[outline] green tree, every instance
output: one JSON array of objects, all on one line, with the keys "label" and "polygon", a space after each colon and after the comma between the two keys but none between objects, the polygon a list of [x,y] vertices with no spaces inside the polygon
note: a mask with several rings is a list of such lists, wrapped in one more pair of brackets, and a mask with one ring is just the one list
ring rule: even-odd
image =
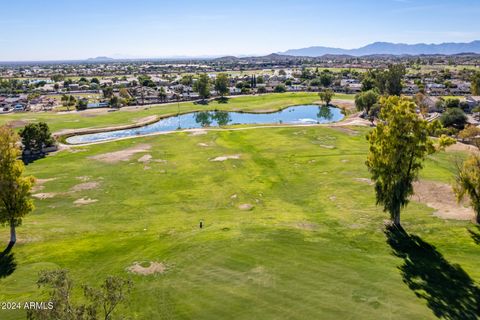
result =
[{"label": "green tree", "polygon": [[460,99],[456,98],[448,98],[447,100],[446,98],[445,104],[446,108],[460,108]]},{"label": "green tree", "polygon": [[480,94],[480,72],[477,72],[477,74],[476,72],[472,78],[471,83],[471,90],[473,95],[479,96]]},{"label": "green tree", "polygon": [[452,127],[457,129],[462,130],[467,122],[467,117],[464,112],[464,111],[458,108],[450,108],[445,111],[440,118],[440,121],[444,127]]},{"label": "green tree", "polygon": [[185,86],[191,86],[193,83],[193,79],[192,75],[185,75],[181,78],[180,83],[181,84]]},{"label": "green tree", "polygon": [[328,87],[332,84],[333,80],[333,77],[331,73],[329,72],[322,72],[320,75],[319,79],[320,83],[323,87]]},{"label": "green tree", "polygon": [[30,176],[28,177],[23,177],[24,167],[23,162],[18,159],[21,153],[19,145],[19,137],[10,127],[2,126],[0,128],[0,224],[9,225],[10,229],[10,241],[6,251],[10,250],[16,242],[16,227],[21,225],[23,217],[33,210],[33,203],[30,197],[31,188],[34,182],[34,178]]},{"label": "green tree", "polygon": [[[417,178],[426,156],[436,151],[433,141],[430,137],[439,127],[438,122],[429,123],[418,116],[415,111],[415,103],[395,96],[381,99],[382,108],[380,114],[380,121],[375,129],[368,134],[367,139],[370,145],[366,164],[375,184],[376,202],[383,206],[383,211],[389,213],[393,225],[400,226],[400,210],[409,203],[409,198],[413,193],[413,183]],[[451,143],[451,139],[441,137],[439,144],[442,147]]]},{"label": "green tree", "polygon": [[386,72],[386,91],[389,95],[393,95],[400,96],[403,87],[402,82],[403,78],[406,73],[406,67],[402,64],[393,64],[389,66]]},{"label": "green tree", "polygon": [[70,277],[68,271],[64,269],[58,270],[41,271],[37,284],[40,287],[50,288],[48,300],[52,308],[38,309],[29,309],[27,312],[27,319],[32,320],[49,320],[53,319],[72,320],[96,320],[98,319],[111,320],[114,312],[117,307],[127,299],[133,285],[132,281],[112,276],[107,277],[99,289],[85,285],[83,287],[84,298],[81,303],[73,301],[73,297],[74,283]]},{"label": "green tree", "polygon": [[82,110],[86,110],[88,105],[88,100],[86,99],[78,99],[78,100],[75,106],[76,110],[80,111]]},{"label": "green tree", "polygon": [[113,108],[119,108],[121,106],[120,99],[116,96],[114,95],[110,98],[109,103],[110,107]]},{"label": "green tree", "polygon": [[104,98],[108,99],[112,97],[113,95],[113,88],[111,87],[106,87],[102,89],[102,91]]},{"label": "green tree", "polygon": [[167,96],[167,94],[164,87],[160,87],[158,91],[158,96],[162,102],[166,100]]},{"label": "green tree", "polygon": [[282,93],[286,92],[286,88],[285,85],[281,84],[277,85],[274,89],[274,92],[277,93]]},{"label": "green tree", "polygon": [[322,101],[328,106],[333,98],[335,94],[333,90],[329,89],[327,89],[320,91],[318,94],[321,100]]},{"label": "green tree", "polygon": [[367,116],[370,117],[374,117],[371,113],[372,108],[377,104],[379,99],[379,94],[375,91],[377,90],[369,90],[364,92],[358,93],[355,97],[355,104],[358,111],[364,111]]},{"label": "green tree", "polygon": [[210,81],[209,77],[205,74],[201,74],[198,79],[194,82],[193,87],[194,91],[198,93],[201,99],[204,100],[210,96],[210,89],[211,89],[210,85]]},{"label": "green tree", "polygon": [[474,154],[469,157],[461,166],[458,166],[454,184],[453,189],[456,195],[459,202],[463,200],[467,195],[470,200],[471,205],[473,208],[476,215],[476,223],[480,225],[480,155]]},{"label": "green tree", "polygon": [[25,150],[31,151],[35,153],[41,152],[43,148],[53,146],[55,143],[48,126],[45,122],[40,122],[38,123],[33,123],[27,124],[24,128],[19,131],[20,136]]},{"label": "green tree", "polygon": [[223,73],[219,73],[221,74],[218,74],[215,80],[215,89],[222,98],[229,92],[229,83],[230,83],[229,79],[227,75]]}]

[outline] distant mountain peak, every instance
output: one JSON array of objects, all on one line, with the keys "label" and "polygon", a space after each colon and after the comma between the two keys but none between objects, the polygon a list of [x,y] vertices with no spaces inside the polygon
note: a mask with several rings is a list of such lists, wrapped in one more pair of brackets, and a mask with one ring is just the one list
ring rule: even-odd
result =
[{"label": "distant mountain peak", "polygon": [[415,44],[396,43],[384,42],[375,42],[356,49],[349,49],[333,48],[320,46],[316,46],[305,48],[288,50],[278,54],[294,56],[307,56],[316,57],[326,55],[345,55],[356,56],[379,55],[420,55],[424,54],[429,55],[437,54],[450,55],[466,53],[480,53],[480,40],[476,40],[468,43],[452,43],[430,44],[421,43]]},{"label": "distant mountain peak", "polygon": [[103,56],[99,56],[92,58],[88,58],[87,61],[111,61],[116,59],[114,59],[109,57]]}]

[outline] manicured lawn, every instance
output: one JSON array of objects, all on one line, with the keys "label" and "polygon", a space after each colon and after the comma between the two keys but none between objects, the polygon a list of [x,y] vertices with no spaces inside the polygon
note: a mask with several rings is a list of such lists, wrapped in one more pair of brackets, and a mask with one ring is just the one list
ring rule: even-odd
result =
[{"label": "manicured lawn", "polygon": [[[0,125],[13,121],[24,123],[29,122],[43,121],[47,122],[53,132],[62,129],[70,129],[92,127],[105,127],[114,125],[131,124],[137,120],[150,116],[155,115],[163,116],[195,111],[208,110],[223,110],[259,112],[264,111],[273,111],[284,108],[289,106],[303,104],[320,103],[319,98],[317,93],[285,93],[283,94],[269,94],[253,96],[247,96],[237,97],[229,99],[228,103],[219,103],[216,101],[212,101],[207,105],[194,104],[193,102],[187,102],[178,104],[174,103],[155,106],[142,107],[137,110],[128,109],[115,112],[93,114],[85,112],[76,112],[65,114],[59,114],[50,112],[34,113],[24,113],[0,115]],[[335,98],[353,100],[353,95],[337,94]]]},{"label": "manicured lawn", "polygon": [[[0,280],[0,301],[26,301],[42,297],[35,283],[39,269],[68,268],[76,283],[98,284],[109,274],[131,277],[135,284],[130,301],[117,312],[135,319],[434,319],[434,312],[457,313],[478,302],[469,290],[469,278],[480,282],[480,249],[467,230],[473,226],[468,222],[443,220],[432,216],[433,209],[413,201],[403,213],[404,228],[414,237],[403,239],[402,246],[388,244],[383,225],[386,216],[375,204],[373,187],[360,178],[368,178],[365,162],[367,147],[364,128],[340,129],[325,127],[269,128],[241,131],[214,131],[194,136],[184,133],[139,138],[75,148],[72,152],[67,150],[37,161],[27,167],[28,173],[42,179],[56,178],[44,183],[43,193],[57,193],[53,198],[35,201],[36,209],[18,229],[19,242],[14,249],[17,268],[13,274]],[[426,179],[451,182],[456,154],[442,153],[429,158],[422,175]],[[164,262],[169,267],[165,273],[145,276],[132,274],[125,270],[136,261]],[[90,157],[135,147],[145,149],[125,161],[105,163]],[[309,103],[317,99],[313,94],[293,100],[284,95],[279,101],[265,96],[264,108],[278,108],[287,104]],[[90,125],[103,125],[129,121],[129,112],[117,112],[106,117],[84,118]],[[226,107],[252,110],[249,98],[233,99]],[[0,310],[0,319],[24,319],[23,312]],[[416,281],[428,298],[420,298],[403,282]],[[98,183],[90,190],[71,191],[73,187],[86,181]],[[166,106],[139,112],[141,116],[173,110]],[[213,162],[214,157],[238,154],[239,159]],[[78,206],[72,203],[81,198],[98,201]],[[6,244],[8,237],[7,228],[1,228],[0,239]],[[66,125],[55,118],[49,122],[57,129]],[[137,161],[146,154],[153,156],[148,164]],[[254,208],[249,211],[239,209],[240,204],[250,204]],[[199,229],[199,220],[204,220],[205,228]],[[183,110],[193,106],[185,103]]]}]

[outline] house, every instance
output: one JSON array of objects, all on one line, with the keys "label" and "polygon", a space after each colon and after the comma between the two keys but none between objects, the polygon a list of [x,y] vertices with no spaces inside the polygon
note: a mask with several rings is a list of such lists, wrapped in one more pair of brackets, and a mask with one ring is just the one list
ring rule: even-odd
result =
[{"label": "house", "polygon": [[470,96],[466,97],[466,102],[468,105],[470,109],[472,109],[480,106],[480,96]]},{"label": "house", "polygon": [[440,99],[436,97],[428,96],[426,96],[423,101],[423,105],[424,103],[428,108],[428,112],[430,113],[441,112],[444,111],[439,108],[439,103]]}]

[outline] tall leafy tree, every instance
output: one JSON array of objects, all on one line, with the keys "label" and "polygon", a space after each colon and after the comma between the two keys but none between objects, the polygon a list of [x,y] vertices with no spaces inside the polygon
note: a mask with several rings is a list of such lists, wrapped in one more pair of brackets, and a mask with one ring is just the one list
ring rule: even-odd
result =
[{"label": "tall leafy tree", "polygon": [[194,82],[193,87],[194,91],[198,93],[200,97],[200,98],[204,100],[210,96],[210,89],[211,89],[210,85],[210,81],[209,77],[205,74],[201,74],[198,79]]},{"label": "tall leafy tree", "polygon": [[393,64],[389,66],[386,72],[386,91],[389,95],[393,95],[400,96],[403,87],[402,80],[406,73],[406,67],[402,64]]},{"label": "tall leafy tree", "polygon": [[227,75],[223,73],[219,73],[221,74],[218,74],[215,80],[215,85],[214,87],[215,89],[222,98],[229,92],[229,80]]},{"label": "tall leafy tree", "polygon": [[472,94],[477,96],[480,95],[480,72],[478,72],[472,77],[471,86]]},{"label": "tall leafy tree", "polygon": [[40,122],[38,123],[33,123],[27,124],[24,128],[19,131],[20,136],[25,150],[36,152],[41,152],[44,147],[48,147],[53,146],[55,142],[51,134],[50,130],[48,126],[45,122]]},{"label": "tall leafy tree", "polygon": [[461,166],[458,166],[455,181],[453,188],[458,200],[459,201],[463,200],[467,195],[470,200],[471,206],[472,206],[476,215],[476,223],[480,225],[480,156],[475,154],[470,156]]},{"label": "tall leafy tree", "polygon": [[357,108],[357,110],[362,111],[366,112],[364,113],[369,117],[374,117],[371,113],[372,108],[376,105],[379,99],[379,94],[374,90],[369,90],[364,92],[358,93],[355,97],[355,104]]},{"label": "tall leafy tree", "polygon": [[328,106],[333,98],[335,94],[333,90],[329,89],[324,89],[326,90],[323,90],[318,93],[321,100],[322,101],[324,102],[326,106]]},{"label": "tall leafy tree", "polygon": [[34,182],[34,177],[23,177],[24,167],[23,162],[18,159],[21,153],[19,145],[19,137],[12,129],[6,126],[1,126],[0,129],[0,224],[9,225],[10,229],[10,241],[7,248],[7,251],[11,249],[16,242],[16,227],[21,225],[23,217],[33,210],[33,203],[30,197],[31,188]]},{"label": "tall leafy tree", "polygon": [[[417,178],[426,156],[436,151],[433,140],[429,137],[440,127],[438,122],[429,123],[418,116],[415,111],[415,103],[398,97],[390,97],[381,99],[382,108],[380,114],[380,121],[375,129],[368,134],[367,139],[370,145],[366,164],[371,174],[372,179],[375,183],[376,200],[378,205],[382,205],[384,211],[389,213],[393,225],[400,226],[400,210],[407,205],[410,197],[413,193],[413,183]],[[453,142],[451,138],[441,137],[439,144],[440,148]]]}]

